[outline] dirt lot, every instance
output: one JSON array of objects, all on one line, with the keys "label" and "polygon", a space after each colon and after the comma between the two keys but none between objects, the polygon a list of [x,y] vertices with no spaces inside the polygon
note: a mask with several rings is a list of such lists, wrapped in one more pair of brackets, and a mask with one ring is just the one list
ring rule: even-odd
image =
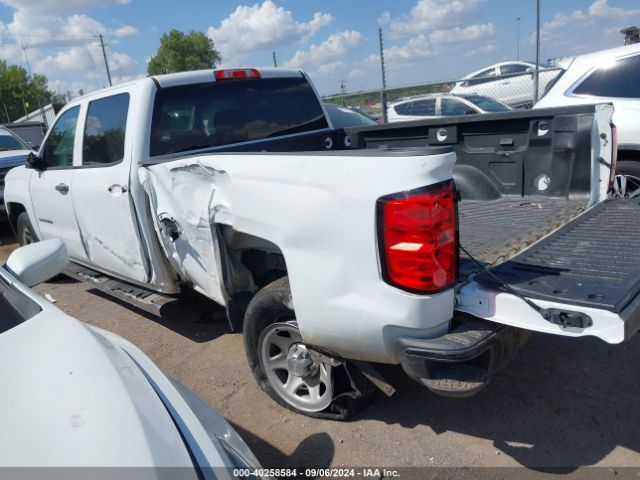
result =
[{"label": "dirt lot", "polygon": [[[517,469],[444,469],[412,470],[416,477],[458,478],[535,476],[552,468],[565,467],[562,472],[574,478],[619,478],[640,471],[640,335],[625,344],[614,346],[595,339],[572,340],[535,334],[513,362],[481,394],[469,399],[444,399],[436,396],[406,378],[396,367],[384,372],[399,390],[392,399],[382,396],[353,422],[341,423],[305,418],[281,408],[258,389],[247,366],[240,334],[229,334],[222,312],[195,294],[184,294],[180,313],[160,320],[115,302],[83,284],[64,278],[36,287],[38,291],[50,293],[57,301],[57,306],[73,316],[126,337],[147,353],[164,371],[180,380],[228,418],[237,428],[265,466],[276,467],[376,466],[399,467],[421,466],[442,467],[527,467]],[[0,230],[0,256],[3,261],[15,245],[6,225]],[[577,467],[596,465],[606,468],[575,471]]]}]

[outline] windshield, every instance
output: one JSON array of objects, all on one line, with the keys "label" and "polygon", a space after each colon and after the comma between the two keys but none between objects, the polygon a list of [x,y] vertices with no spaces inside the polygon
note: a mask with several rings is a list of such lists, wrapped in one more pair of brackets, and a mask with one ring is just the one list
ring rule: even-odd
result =
[{"label": "windshield", "polygon": [[40,306],[28,297],[19,291],[14,287],[0,274],[0,334],[1,334],[34,316],[41,311]]},{"label": "windshield", "polygon": [[320,103],[310,84],[303,78],[268,78],[262,79],[229,80],[164,88],[156,93],[150,141],[150,156],[156,156],[171,153],[256,140],[283,135],[329,128]]},{"label": "windshield", "polygon": [[3,131],[0,131],[0,151],[23,150],[29,150],[30,148],[26,143],[14,135],[4,129]]},{"label": "windshield", "polygon": [[488,97],[477,95],[466,95],[461,97],[472,103],[476,105],[481,109],[486,112],[504,112],[512,110],[511,108],[504,104]]},{"label": "windshield", "polygon": [[376,125],[376,122],[368,117],[348,108],[339,106],[332,104],[325,104],[328,115],[334,128],[341,128]]}]

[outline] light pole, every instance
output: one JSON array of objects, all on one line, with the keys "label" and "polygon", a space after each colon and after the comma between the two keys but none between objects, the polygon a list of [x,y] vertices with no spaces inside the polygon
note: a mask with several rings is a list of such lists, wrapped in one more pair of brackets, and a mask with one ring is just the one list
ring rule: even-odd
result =
[{"label": "light pole", "polygon": [[520,42],[520,23],[521,17],[517,17],[516,19],[517,25],[517,60],[519,60]]}]

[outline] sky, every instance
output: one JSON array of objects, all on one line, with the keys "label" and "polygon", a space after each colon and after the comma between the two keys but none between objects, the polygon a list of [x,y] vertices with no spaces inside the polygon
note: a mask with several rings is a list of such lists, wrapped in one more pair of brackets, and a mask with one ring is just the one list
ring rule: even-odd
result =
[{"label": "sky", "polygon": [[[272,52],[276,53],[278,66],[304,68],[322,94],[336,93],[344,80],[347,92],[379,88],[381,83],[378,28],[383,31],[388,86],[402,86],[456,78],[493,63],[516,59],[519,44],[520,60],[535,59],[535,0],[252,0],[237,2],[220,0],[204,2],[189,0],[0,0],[0,58],[27,67],[27,59],[32,72],[47,75],[51,90],[74,96],[109,85],[97,34],[103,34],[114,84],[145,76],[147,62],[157,51],[161,34],[172,29],[202,31],[210,37],[223,57],[222,66],[273,66]],[[622,45],[621,28],[640,24],[640,0],[541,0],[541,60],[584,53]]]}]

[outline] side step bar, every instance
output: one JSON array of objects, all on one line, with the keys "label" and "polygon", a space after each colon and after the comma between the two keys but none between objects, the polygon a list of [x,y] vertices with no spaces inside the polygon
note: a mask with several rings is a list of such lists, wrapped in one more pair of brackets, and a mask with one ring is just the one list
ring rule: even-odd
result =
[{"label": "side step bar", "polygon": [[88,283],[98,290],[118,299],[159,317],[160,318],[169,305],[177,303],[178,299],[176,297],[165,295],[131,284],[118,280],[96,271],[72,262],[64,271],[63,273],[68,276],[79,281]]}]

